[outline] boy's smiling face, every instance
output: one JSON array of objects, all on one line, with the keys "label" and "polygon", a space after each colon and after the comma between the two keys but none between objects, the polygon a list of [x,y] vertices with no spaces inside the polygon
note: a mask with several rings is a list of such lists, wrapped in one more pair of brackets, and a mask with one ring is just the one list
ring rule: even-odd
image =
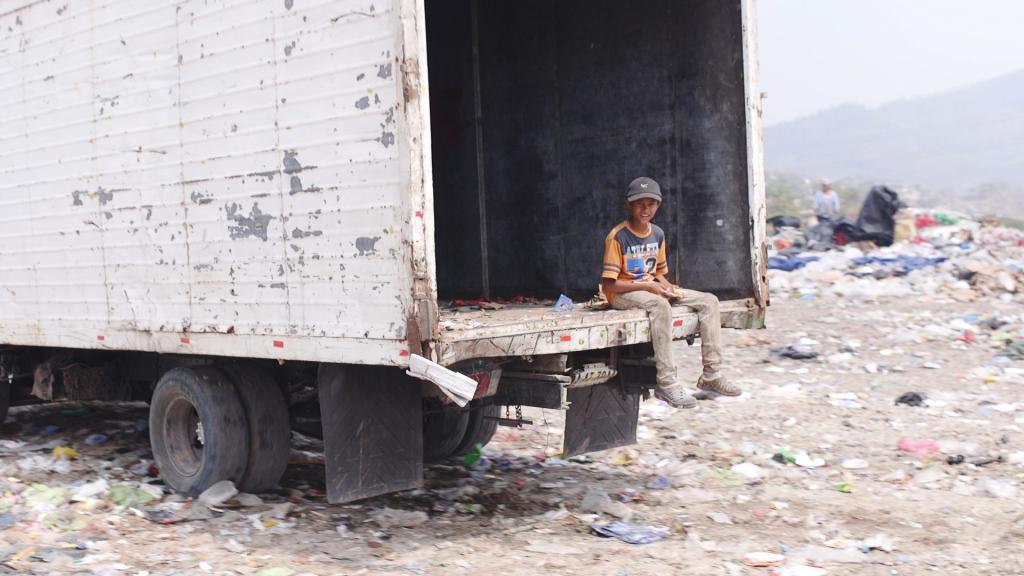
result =
[{"label": "boy's smiling face", "polygon": [[649,198],[644,198],[628,203],[631,223],[639,225],[645,228],[653,219],[660,205],[659,201]]}]

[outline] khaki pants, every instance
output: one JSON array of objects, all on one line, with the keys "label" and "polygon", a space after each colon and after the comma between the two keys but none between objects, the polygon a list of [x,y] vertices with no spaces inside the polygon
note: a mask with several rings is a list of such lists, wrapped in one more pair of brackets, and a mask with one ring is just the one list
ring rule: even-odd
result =
[{"label": "khaki pants", "polygon": [[[612,302],[613,307],[620,310],[639,308],[647,311],[651,326],[651,337],[654,348],[657,368],[657,384],[662,387],[677,383],[676,368],[672,351],[672,319],[671,306],[668,300],[661,296],[646,291],[635,291],[617,294]],[[693,309],[698,316],[704,377],[709,379],[717,377],[721,363],[720,341],[721,323],[718,298],[713,294],[683,289],[684,297],[675,303]]]}]

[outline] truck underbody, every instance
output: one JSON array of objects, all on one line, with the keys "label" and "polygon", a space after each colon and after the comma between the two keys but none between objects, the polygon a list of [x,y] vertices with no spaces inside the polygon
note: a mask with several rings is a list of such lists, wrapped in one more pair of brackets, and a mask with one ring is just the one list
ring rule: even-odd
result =
[{"label": "truck underbody", "polygon": [[116,351],[93,351],[28,347],[4,347],[0,352],[0,378],[4,395],[1,408],[47,401],[140,400],[150,402],[150,435],[154,456],[166,483],[177,491],[194,496],[220,479],[231,479],[245,491],[258,492],[272,488],[286,468],[291,429],[324,438],[329,500],[343,502],[420,485],[424,464],[463,454],[488,444],[498,425],[521,426],[530,423],[511,414],[502,417],[501,407],[532,406],[567,411],[564,454],[569,455],[634,443],[640,397],[654,382],[649,346],[640,343],[562,354],[478,356],[453,366],[478,382],[476,398],[463,408],[448,401],[432,386],[393,367],[305,362],[282,362]]}]

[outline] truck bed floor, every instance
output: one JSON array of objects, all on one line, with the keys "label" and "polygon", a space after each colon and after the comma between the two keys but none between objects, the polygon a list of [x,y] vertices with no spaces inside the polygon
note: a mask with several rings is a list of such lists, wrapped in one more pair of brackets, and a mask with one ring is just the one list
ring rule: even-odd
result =
[{"label": "truck bed floor", "polygon": [[[546,306],[512,304],[498,310],[462,311],[442,308],[435,357],[440,364],[451,364],[465,359],[487,357],[509,357],[529,355],[562,353],[641,343],[650,341],[650,326],[644,310],[596,310],[581,307],[571,312],[557,312]],[[749,324],[748,317],[754,305],[748,299],[722,302],[722,326],[738,327]],[[697,315],[688,307],[676,305],[673,309],[673,338],[681,339],[698,332]]]}]

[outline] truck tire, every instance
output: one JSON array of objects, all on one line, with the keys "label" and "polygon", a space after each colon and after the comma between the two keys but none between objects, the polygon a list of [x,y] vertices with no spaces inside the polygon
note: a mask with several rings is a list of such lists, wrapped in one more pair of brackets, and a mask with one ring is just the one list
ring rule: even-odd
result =
[{"label": "truck tire", "polygon": [[156,464],[165,483],[177,492],[189,496],[197,496],[216,482],[224,480],[239,481],[245,471],[249,450],[249,430],[244,409],[234,386],[220,371],[210,367],[179,367],[166,372],[158,382],[151,401],[149,418],[151,446]]},{"label": "truck tire", "polygon": [[488,405],[474,409],[469,412],[465,435],[452,455],[459,456],[466,454],[473,450],[476,445],[485,446],[490,442],[496,432],[500,407],[496,405]]},{"label": "truck tire", "polygon": [[249,446],[245,471],[237,485],[240,491],[252,493],[267,492],[279,482],[287,466],[290,450],[290,424],[287,403],[279,385],[265,369],[250,363],[235,363],[221,366],[234,385],[246,414],[249,431]]},{"label": "truck tire", "polygon": [[464,439],[470,416],[469,412],[451,408],[446,408],[438,412],[425,413],[424,420],[423,445],[423,458],[425,462],[438,462],[454,454]]}]

